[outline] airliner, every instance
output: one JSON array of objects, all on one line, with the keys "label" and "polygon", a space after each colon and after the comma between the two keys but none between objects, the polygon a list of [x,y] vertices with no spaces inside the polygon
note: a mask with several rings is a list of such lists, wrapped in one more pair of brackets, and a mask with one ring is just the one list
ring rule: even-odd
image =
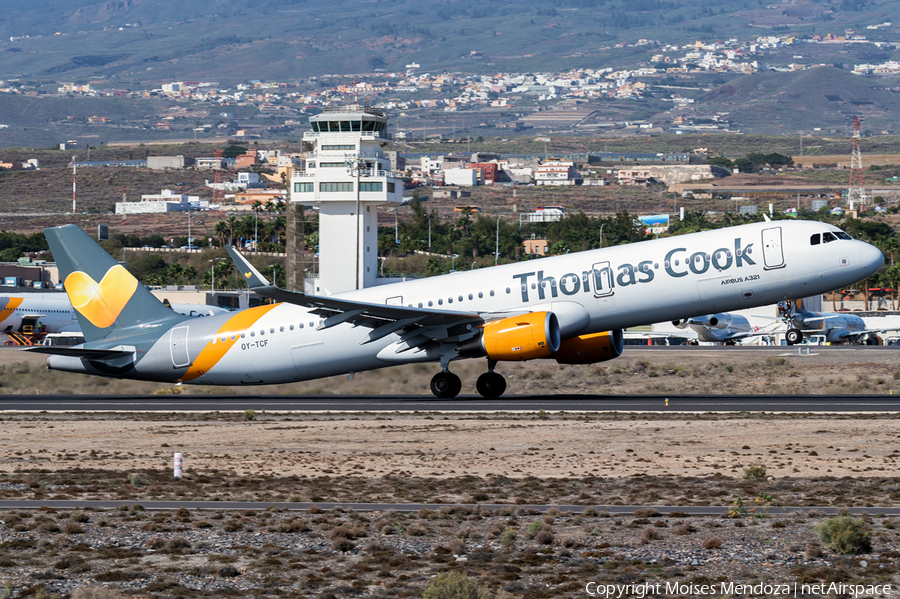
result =
[{"label": "airliner", "polygon": [[864,342],[868,344],[878,344],[876,334],[884,332],[884,329],[869,329],[861,317],[853,314],[841,313],[814,312],[803,309],[802,300],[791,301],[787,300],[778,302],[778,313],[788,328],[785,334],[786,341],[790,345],[802,342],[804,334],[823,335],[828,343],[851,343]]},{"label": "airliner", "polygon": [[[875,273],[884,262],[881,251],[828,224],[800,220],[756,223],[367,288],[329,296],[318,296],[281,289],[273,285],[233,248],[227,250],[252,290],[276,303],[194,320],[167,309],[75,224],[44,230],[86,341],[82,346],[29,348],[49,355],[48,367],[55,370],[181,384],[210,385],[254,385],[288,383],[415,362],[434,362],[441,368],[430,381],[431,390],[439,399],[458,396],[463,383],[450,369],[452,361],[468,358],[485,358],[487,370],[477,378],[476,389],[483,397],[496,398],[505,393],[506,381],[496,368],[501,362],[551,358],[562,364],[591,364],[613,359],[623,354],[623,328],[768,304],[793,297],[803,297],[850,285]],[[825,232],[838,238],[834,243],[813,245],[811,240]]]},{"label": "airliner", "polygon": [[[39,323],[48,332],[80,332],[80,326],[68,297],[65,293],[43,293],[37,292],[20,294],[0,294],[0,333],[18,332],[29,327],[37,329]],[[183,315],[191,317],[203,317],[229,312],[219,307],[192,304],[170,304],[171,309]]]},{"label": "airliner", "polygon": [[696,333],[699,340],[705,342],[718,342],[733,346],[737,341],[751,337],[771,335],[775,332],[752,325],[746,317],[740,314],[725,312],[672,321],[672,325],[680,329],[690,328]]}]

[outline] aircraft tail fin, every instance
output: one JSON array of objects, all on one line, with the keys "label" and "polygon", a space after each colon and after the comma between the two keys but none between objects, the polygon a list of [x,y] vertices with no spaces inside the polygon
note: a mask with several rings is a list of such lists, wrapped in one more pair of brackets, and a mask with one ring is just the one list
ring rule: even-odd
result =
[{"label": "aircraft tail fin", "polygon": [[68,297],[73,306],[86,342],[98,341],[107,338],[115,331],[131,327],[153,325],[172,325],[186,318],[167,308],[158,300],[130,273],[104,250],[86,233],[78,226],[72,224],[45,229],[44,233],[56,263]]}]

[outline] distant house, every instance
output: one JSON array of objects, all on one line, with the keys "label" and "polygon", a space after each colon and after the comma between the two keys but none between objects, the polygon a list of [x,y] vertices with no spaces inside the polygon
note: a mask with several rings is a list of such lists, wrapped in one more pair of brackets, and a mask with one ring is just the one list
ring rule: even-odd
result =
[{"label": "distant house", "polygon": [[108,123],[112,121],[111,117],[99,116],[94,115],[88,118],[88,123]]}]

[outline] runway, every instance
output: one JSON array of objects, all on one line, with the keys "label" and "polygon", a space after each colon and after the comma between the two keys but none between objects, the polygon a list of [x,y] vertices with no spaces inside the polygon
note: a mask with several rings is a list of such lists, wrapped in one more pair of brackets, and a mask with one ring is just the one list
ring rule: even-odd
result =
[{"label": "runway", "polygon": [[[522,504],[455,504],[413,503],[334,503],[217,501],[153,501],[131,500],[1,500],[0,509],[38,509],[45,507],[60,509],[116,509],[120,507],[139,505],[147,510],[175,510],[181,507],[198,510],[262,510],[272,507],[295,511],[306,511],[315,506],[323,510],[331,510],[337,508],[359,512],[393,511],[410,513],[426,509],[437,511],[443,508],[463,506],[472,509],[500,510],[507,509],[537,510],[543,513],[552,508],[561,512],[579,514],[591,506],[598,512],[606,512],[612,515],[633,515],[635,511],[642,509],[654,509],[665,517],[674,512],[696,516],[719,516],[728,513],[730,506],[672,506],[650,505],[594,505]],[[848,509],[853,515],[865,512],[895,516],[900,515],[900,507],[862,507],[840,508],[828,506],[779,506],[769,511],[772,515],[802,511],[818,510],[827,515],[835,515],[839,509]]]},{"label": "runway", "polygon": [[277,412],[494,412],[502,411],[641,412],[675,413],[684,412],[900,412],[900,395],[851,395],[833,396],[811,395],[772,396],[754,395],[562,395],[506,396],[497,400],[487,400],[478,396],[461,396],[452,400],[437,399],[431,396],[286,395],[168,396],[152,395],[140,396],[0,395],[0,411],[92,412],[145,412],[154,411],[183,412],[263,410]]}]

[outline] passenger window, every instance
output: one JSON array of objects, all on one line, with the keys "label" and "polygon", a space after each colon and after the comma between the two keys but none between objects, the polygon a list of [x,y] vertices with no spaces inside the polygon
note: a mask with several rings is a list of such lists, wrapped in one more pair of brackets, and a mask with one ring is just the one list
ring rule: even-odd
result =
[{"label": "passenger window", "polygon": [[[465,298],[461,295],[458,296],[458,301],[462,302],[464,299]],[[469,296],[469,299],[472,299],[471,293]]]},{"label": "passenger window", "polygon": [[431,307],[433,306],[433,303],[430,299],[428,302],[428,306]]},{"label": "passenger window", "polygon": [[421,302],[419,302],[418,305],[419,308],[423,308],[423,303]]},{"label": "passenger window", "polygon": [[[506,289],[506,293],[509,294],[511,293],[511,290],[508,286]],[[525,286],[523,284],[523,291]]]},{"label": "passenger window", "polygon": [[284,326],[280,326],[280,332],[284,332],[285,328],[284,330]]},{"label": "passenger window", "polygon": [[302,329],[304,328],[304,324],[303,323],[299,323],[299,328]]},{"label": "passenger window", "polygon": [[816,245],[820,244],[821,238],[820,234],[816,233],[818,234],[813,234],[810,239],[810,245]]},{"label": "passenger window", "polygon": [[[829,242],[837,240],[837,238],[833,233],[829,232],[826,232],[822,234],[823,243],[829,243]],[[749,249],[748,252],[749,254]]]},{"label": "passenger window", "polygon": [[251,331],[250,335],[251,337],[255,337],[255,332]]},{"label": "passenger window", "polygon": [[443,304],[443,300],[441,299],[438,300],[438,305],[442,305]]},{"label": "passenger window", "polygon": [[292,324],[290,325],[289,326],[289,330],[293,331],[294,329],[294,325]]},{"label": "passenger window", "polygon": [[[483,297],[483,292],[479,292],[478,295],[479,299],[482,299]],[[470,299],[472,299],[471,294],[470,295]]]},{"label": "passenger window", "polygon": [[271,329],[270,327],[270,333],[273,334],[274,334],[275,330],[273,326]]},{"label": "passenger window", "polygon": [[448,299],[448,303],[452,304],[453,302],[453,298],[451,297],[449,298]]}]

